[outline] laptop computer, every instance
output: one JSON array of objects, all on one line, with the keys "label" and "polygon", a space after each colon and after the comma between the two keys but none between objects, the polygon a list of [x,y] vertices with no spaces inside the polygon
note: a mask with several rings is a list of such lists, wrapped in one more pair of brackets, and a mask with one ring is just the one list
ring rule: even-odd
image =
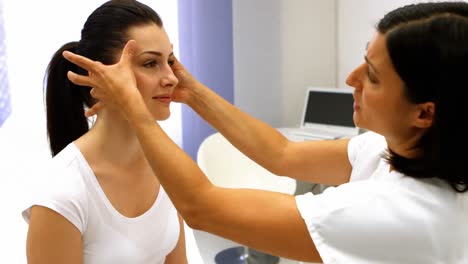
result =
[{"label": "laptop computer", "polygon": [[309,87],[306,92],[306,98],[299,128],[290,130],[287,135],[290,139],[298,141],[328,139],[335,139],[355,136],[359,133],[359,129],[354,125],[353,116],[353,104],[354,100],[352,96],[353,89],[347,88],[331,88]]}]

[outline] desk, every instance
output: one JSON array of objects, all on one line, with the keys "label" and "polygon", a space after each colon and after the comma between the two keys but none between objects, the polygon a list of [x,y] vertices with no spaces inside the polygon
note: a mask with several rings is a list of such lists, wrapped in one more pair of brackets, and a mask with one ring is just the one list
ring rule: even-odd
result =
[{"label": "desk", "polygon": [[310,140],[330,140],[342,138],[348,138],[357,135],[359,131],[358,128],[354,131],[347,129],[342,131],[335,129],[328,131],[325,129],[320,129],[320,132],[314,133],[316,132],[306,129],[308,128],[292,127],[282,127],[276,129],[290,140],[293,141],[298,142]]}]

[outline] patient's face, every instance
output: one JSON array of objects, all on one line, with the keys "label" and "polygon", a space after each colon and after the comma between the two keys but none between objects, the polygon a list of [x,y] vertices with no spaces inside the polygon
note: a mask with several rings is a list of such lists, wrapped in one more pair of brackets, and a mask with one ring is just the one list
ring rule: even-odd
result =
[{"label": "patient's face", "polygon": [[164,29],[154,24],[148,24],[134,27],[129,30],[130,39],[136,40],[138,48],[136,54],[133,64],[137,84],[147,106],[156,120],[163,120],[168,118],[170,114],[170,109],[171,97],[174,89],[178,82],[170,66],[173,59],[173,49],[168,37]]}]

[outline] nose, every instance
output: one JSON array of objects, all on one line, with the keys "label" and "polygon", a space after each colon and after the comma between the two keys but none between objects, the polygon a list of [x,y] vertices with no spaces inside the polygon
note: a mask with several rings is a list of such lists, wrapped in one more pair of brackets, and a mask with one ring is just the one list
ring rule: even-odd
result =
[{"label": "nose", "polygon": [[363,71],[365,68],[365,62],[357,67],[350,73],[346,79],[346,83],[347,85],[356,89],[361,89],[363,80],[362,81],[363,75]]},{"label": "nose", "polygon": [[167,88],[171,88],[176,87],[179,81],[178,80],[169,66],[164,75],[161,79],[161,86]]}]

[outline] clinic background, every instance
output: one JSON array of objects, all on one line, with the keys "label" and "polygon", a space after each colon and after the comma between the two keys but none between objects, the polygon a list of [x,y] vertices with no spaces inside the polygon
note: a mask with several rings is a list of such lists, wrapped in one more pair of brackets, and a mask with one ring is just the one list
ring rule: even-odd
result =
[{"label": "clinic background", "polygon": [[[170,38],[174,45],[174,52],[195,76],[246,112],[276,127],[298,127],[306,92],[308,86],[345,88],[345,79],[348,73],[363,60],[366,43],[372,36],[375,24],[382,15],[398,6],[421,1],[406,0],[178,0],[140,0],[153,8],[161,15]],[[46,124],[43,100],[43,78],[48,63],[53,53],[62,45],[70,41],[79,40],[82,26],[87,17],[104,0],[45,0],[39,1],[17,0],[0,0],[0,11],[3,22],[5,53],[0,55],[6,62],[6,67],[0,69],[8,75],[7,90],[11,113],[0,128],[0,263],[26,264],[25,243],[27,227],[20,214],[37,179],[35,169],[50,158],[46,132]],[[166,132],[194,158],[200,142],[214,130],[186,107],[173,103],[171,118],[161,123]]]}]

